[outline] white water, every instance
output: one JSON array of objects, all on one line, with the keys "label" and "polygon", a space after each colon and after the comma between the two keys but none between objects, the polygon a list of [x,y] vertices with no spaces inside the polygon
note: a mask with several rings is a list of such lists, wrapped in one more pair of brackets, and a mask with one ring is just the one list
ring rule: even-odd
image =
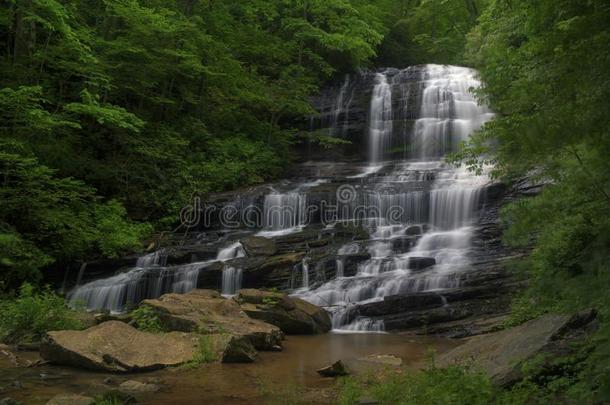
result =
[{"label": "white water", "polygon": [[[458,67],[426,65],[421,82],[422,93],[419,114],[410,137],[409,159],[395,166],[394,171],[385,177],[367,177],[371,174],[379,172],[384,165],[383,159],[393,133],[393,115],[406,116],[400,112],[392,113],[392,91],[400,91],[404,99],[409,90],[394,82],[390,86],[385,73],[376,74],[370,105],[369,142],[370,167],[376,168],[354,177],[373,180],[376,187],[374,192],[360,192],[352,205],[359,204],[370,206],[383,218],[369,218],[371,240],[365,245],[372,258],[359,264],[355,276],[345,277],[342,255],[357,253],[359,247],[349,244],[339,249],[337,263],[343,275],[312,289],[301,289],[295,294],[315,304],[327,307],[332,314],[333,328],[336,332],[381,332],[385,329],[381,320],[350,316],[350,309],[356,305],[379,300],[392,295],[453,288],[459,286],[455,274],[467,268],[473,225],[476,221],[484,187],[490,181],[485,175],[477,176],[463,169],[453,167],[442,162],[444,155],[453,150],[473,132],[493,116],[486,107],[478,105],[470,90],[481,85],[472,69]],[[395,252],[395,242],[404,240],[407,228],[414,224],[428,224],[427,229],[406,252]],[[409,263],[419,257],[436,259],[436,264],[424,270],[410,270]],[[393,207],[401,207],[403,212],[390,223],[384,214]],[[405,184],[406,189],[399,191],[383,186],[387,184]],[[431,187],[426,192],[426,185],[432,181]],[[407,238],[406,245],[410,247],[411,239]]]},{"label": "white water", "polygon": [[369,130],[369,144],[370,164],[374,165],[382,160],[384,152],[392,133],[392,94],[390,85],[385,74],[381,73],[377,73],[376,78],[376,83],[373,92],[370,105]]},{"label": "white water", "polygon": [[223,296],[228,297],[234,296],[241,287],[242,283],[242,269],[238,269],[228,266],[223,269],[222,278],[222,286],[221,290]]},{"label": "white water", "polygon": [[[89,310],[107,310],[113,313],[119,313],[144,299],[156,298],[166,293],[186,293],[196,288],[200,271],[215,261],[223,261],[245,256],[245,252],[242,245],[237,242],[219,250],[215,260],[206,261],[171,267],[166,267],[167,254],[162,250],[138,258],[136,266],[130,270],[105,279],[96,280],[75,288],[68,296],[71,305],[83,305]],[[241,287],[241,277],[235,276],[226,290],[234,291]],[[223,293],[225,275],[223,270]]]}]

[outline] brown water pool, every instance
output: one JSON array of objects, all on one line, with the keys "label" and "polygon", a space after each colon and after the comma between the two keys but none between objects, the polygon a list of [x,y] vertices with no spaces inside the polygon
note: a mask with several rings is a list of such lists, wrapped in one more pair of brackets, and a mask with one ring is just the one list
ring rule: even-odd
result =
[{"label": "brown water pool", "polygon": [[[113,388],[103,382],[109,375],[118,383],[128,379],[144,380],[149,379],[160,380],[162,388],[158,393],[135,395],[141,404],[265,404],[281,398],[288,393],[302,390],[312,397],[311,402],[324,403],[332,402],[331,389],[335,380],[321,377],[316,373],[316,369],[330,364],[337,360],[342,360],[356,372],[366,372],[366,364],[354,360],[372,354],[391,354],[403,359],[403,368],[418,368],[424,365],[428,353],[432,350],[441,353],[459,345],[458,341],[442,338],[420,337],[398,334],[328,334],[312,336],[289,336],[284,343],[284,352],[261,352],[258,361],[251,364],[209,364],[196,369],[175,369],[128,375],[114,375],[58,366],[46,366],[35,368],[18,368],[11,365],[6,358],[0,358],[0,398],[9,396],[26,404],[43,404],[55,395],[62,393],[75,393],[93,396],[101,394]],[[32,360],[37,358],[37,353],[18,353],[22,357]]]}]

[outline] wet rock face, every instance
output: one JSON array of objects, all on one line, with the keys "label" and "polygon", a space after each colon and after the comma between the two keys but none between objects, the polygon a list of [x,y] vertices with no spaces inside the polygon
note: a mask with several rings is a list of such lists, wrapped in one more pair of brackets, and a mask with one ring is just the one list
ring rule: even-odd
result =
[{"label": "wet rock face", "polygon": [[247,289],[239,290],[239,293],[235,299],[239,302],[242,309],[248,316],[278,326],[284,333],[297,335],[327,333],[331,328],[331,319],[327,312],[322,308],[318,307],[298,298],[290,297],[282,293]]},{"label": "wet rock face", "polygon": [[271,256],[275,254],[278,250],[275,242],[271,239],[260,237],[250,236],[240,240],[248,256]]},{"label": "wet rock face", "polygon": [[183,364],[191,360],[196,352],[198,341],[196,335],[178,332],[163,334],[155,334],[142,332],[122,322],[109,321],[83,331],[62,331],[48,332],[43,340],[40,351],[42,358],[53,363],[80,367],[99,371],[120,372],[131,372],[146,371]]}]

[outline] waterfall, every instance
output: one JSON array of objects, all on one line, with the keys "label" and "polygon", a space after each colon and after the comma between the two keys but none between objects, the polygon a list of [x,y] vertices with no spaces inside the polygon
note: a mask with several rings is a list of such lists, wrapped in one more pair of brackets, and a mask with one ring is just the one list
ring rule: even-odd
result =
[{"label": "waterfall", "polygon": [[221,290],[223,296],[227,297],[234,296],[241,287],[242,283],[242,269],[237,269],[231,266],[227,266],[223,269],[222,278],[222,286]]},{"label": "waterfall", "polygon": [[240,242],[236,242],[228,246],[219,250],[216,260],[219,261],[224,261],[247,256],[243,246]]},{"label": "waterfall", "polygon": [[422,159],[429,158],[439,158],[448,152],[456,149],[460,142],[467,140],[468,136],[485,122],[490,119],[492,115],[486,107],[479,105],[469,89],[479,87],[481,83],[476,78],[475,73],[472,69],[452,66],[426,65],[424,72],[423,92],[420,113],[415,125],[413,144],[414,157]]},{"label": "waterfall", "polygon": [[[487,174],[476,175],[446,163],[444,157],[494,115],[485,106],[478,104],[470,90],[481,85],[473,69],[452,66],[424,65],[401,70],[388,69],[375,73],[365,72],[354,78],[346,77],[343,83],[335,88],[336,96],[320,108],[326,117],[317,121],[330,125],[332,136],[350,136],[354,127],[360,131],[355,138],[365,135],[366,159],[358,172],[345,161],[325,172],[325,177],[313,181],[307,175],[272,185],[262,201],[262,229],[250,230],[251,234],[271,238],[284,238],[277,243],[279,252],[313,250],[302,261],[294,266],[286,286],[297,296],[328,309],[332,316],[334,330],[348,332],[383,332],[386,326],[381,318],[360,316],[359,307],[382,300],[386,297],[433,290],[440,291],[458,287],[464,272],[471,267],[472,237],[485,204],[483,191],[489,181]],[[141,257],[133,268],[104,279],[77,286],[68,296],[72,304],[82,303],[90,309],[120,312],[147,298],[156,298],[168,292],[185,293],[197,287],[200,272],[212,263],[222,264],[222,294],[230,296],[242,288],[242,269],[233,260],[247,255],[240,242],[231,242],[219,249],[216,259],[176,266],[167,266],[167,252],[162,250]],[[328,249],[336,249],[334,277],[329,277],[327,270],[328,259],[319,259],[315,245],[322,246],[330,233],[333,237],[339,229],[337,222],[359,220],[364,229],[357,239],[338,247],[331,241]],[[333,220],[320,232],[317,243],[286,235],[304,230],[311,221],[326,217],[325,209],[336,212]],[[242,212],[259,198],[245,198],[233,204]],[[334,207],[324,208],[321,199],[326,194]],[[369,86],[357,94],[353,94],[359,86]],[[362,94],[370,94],[370,100],[362,100]],[[310,211],[312,202],[320,212]],[[310,266],[315,277],[310,280]],[[401,152],[398,161],[396,151]]]},{"label": "waterfall", "polygon": [[370,104],[369,133],[369,149],[370,163],[374,165],[382,160],[385,151],[392,133],[392,96],[391,87],[385,74],[381,73],[376,73],[376,83],[374,87]]},{"label": "waterfall", "polygon": [[285,194],[275,193],[269,194],[265,197],[264,204],[264,225],[266,229],[273,231],[294,228],[304,225],[307,219],[305,207],[307,200],[305,194],[297,192],[291,192]]},{"label": "waterfall", "polygon": [[[396,72],[386,71],[375,75],[370,103],[368,148],[369,162],[378,166],[374,170],[366,169],[363,174],[357,176],[365,185],[348,204],[350,209],[361,204],[370,208],[367,225],[371,228],[369,241],[363,244],[372,258],[358,264],[355,275],[338,277],[315,288],[301,289],[296,295],[317,305],[326,307],[332,312],[333,330],[341,332],[384,332],[383,320],[363,317],[357,314],[358,305],[382,300],[388,296],[454,288],[460,284],[458,274],[468,268],[471,237],[482,201],[483,189],[489,181],[486,175],[477,176],[465,170],[446,164],[443,160],[445,154],[452,151],[474,131],[494,116],[485,106],[478,105],[470,90],[481,85],[472,69],[450,66],[427,65],[419,69],[411,68]],[[400,162],[383,161],[389,154],[393,139],[403,138],[410,144],[406,146],[408,159]],[[344,272],[344,256],[358,251],[358,246],[347,245],[338,249],[337,272]],[[394,169],[384,176],[370,176],[386,165]],[[401,210],[390,223],[386,213],[398,206]],[[392,112],[392,99],[394,95],[401,101],[396,104],[403,110]],[[415,264],[422,260],[428,261],[428,266],[422,270]],[[343,219],[354,218],[353,211],[346,210]],[[409,104],[409,100],[419,100],[419,105]]]},{"label": "waterfall", "polygon": [[[350,105],[353,99],[353,88],[350,94],[350,76],[346,75],[343,83],[339,90],[338,94],[334,103],[333,104],[330,116],[330,121],[329,132],[331,136],[336,136],[343,135],[347,128],[349,121],[348,121]],[[343,114],[343,121],[341,122],[341,117]]]},{"label": "waterfall", "polygon": [[343,259],[337,259],[336,262],[336,278],[339,278],[344,277],[344,263]]},{"label": "waterfall", "polygon": [[[84,305],[88,310],[107,310],[113,313],[119,313],[145,299],[157,298],[166,293],[186,293],[196,288],[200,271],[215,261],[224,261],[245,256],[245,251],[239,241],[219,250],[215,260],[193,263],[177,266],[167,267],[167,252],[163,250],[142,256],[138,259],[134,268],[105,279],[97,280],[74,288],[68,295],[68,299],[71,305],[76,306]],[[233,292],[241,286],[241,276],[236,276],[231,288]],[[225,278],[223,273],[223,283]]]}]

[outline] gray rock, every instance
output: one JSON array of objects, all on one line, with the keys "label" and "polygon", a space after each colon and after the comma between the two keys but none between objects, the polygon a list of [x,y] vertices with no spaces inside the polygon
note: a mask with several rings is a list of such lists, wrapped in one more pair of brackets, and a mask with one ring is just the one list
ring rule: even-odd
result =
[{"label": "gray rock", "polygon": [[410,257],[409,260],[408,268],[411,270],[422,270],[435,265],[436,263],[436,259],[432,257]]},{"label": "gray rock", "polygon": [[562,315],[546,315],[521,325],[495,333],[470,338],[466,343],[440,356],[437,363],[440,367],[452,364],[468,364],[476,370],[481,370],[491,377],[493,381],[500,385],[509,385],[521,379],[521,365],[526,361],[538,355],[548,351],[554,342],[569,326],[571,317]]},{"label": "gray rock", "polygon": [[270,256],[276,254],[278,249],[274,240],[261,237],[251,236],[241,240],[244,249],[249,256]]},{"label": "gray rock", "polygon": [[317,370],[317,373],[325,377],[331,377],[344,376],[349,374],[348,370],[341,360],[340,360],[330,365]]}]

